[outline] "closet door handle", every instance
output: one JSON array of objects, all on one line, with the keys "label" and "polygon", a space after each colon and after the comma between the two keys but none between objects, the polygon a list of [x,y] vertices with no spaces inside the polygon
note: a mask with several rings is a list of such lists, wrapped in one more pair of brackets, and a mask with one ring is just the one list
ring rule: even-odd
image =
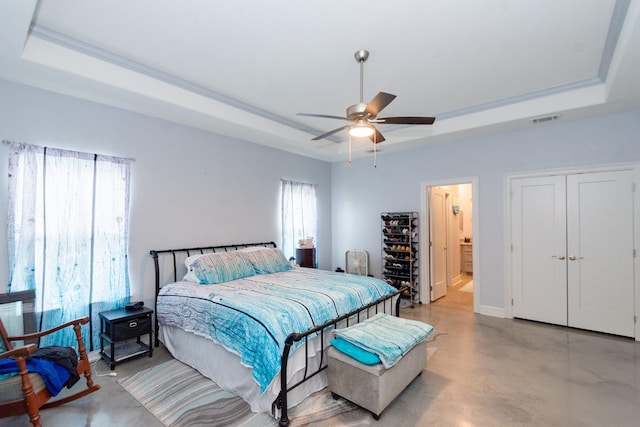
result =
[{"label": "closet door handle", "polygon": [[579,259],[583,259],[583,257],[578,257],[571,255],[573,256],[568,257],[570,258],[568,259],[573,261]]},{"label": "closet door handle", "polygon": [[565,258],[566,257],[561,255],[559,256],[551,256],[552,258],[556,258],[560,260],[564,260]]}]

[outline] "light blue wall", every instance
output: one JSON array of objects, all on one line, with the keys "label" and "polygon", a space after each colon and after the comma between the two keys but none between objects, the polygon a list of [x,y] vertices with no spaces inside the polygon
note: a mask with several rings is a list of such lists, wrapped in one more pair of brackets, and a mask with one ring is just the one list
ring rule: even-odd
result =
[{"label": "light blue wall", "polygon": [[[381,229],[379,215],[383,211],[421,211],[421,187],[425,181],[455,180],[460,177],[478,176],[478,193],[480,246],[476,248],[482,268],[481,306],[504,307],[504,175],[515,172],[623,162],[640,161],[640,111],[577,121],[551,123],[525,130],[461,140],[400,153],[379,153],[377,169],[372,167],[372,158],[330,164],[197,130],[157,119],[0,80],[0,138],[42,145],[135,158],[132,171],[130,270],[134,298],[152,301],[153,281],[149,249],[260,240],[279,240],[279,180],[283,178],[317,183],[319,192],[319,260],[321,268],[344,267],[344,252],[349,249],[365,249],[371,254],[371,270],[376,276],[380,274]],[[7,147],[0,144],[0,222],[6,225]],[[6,229],[0,227],[0,281],[7,283]]]},{"label": "light blue wall", "polygon": [[[331,268],[331,230],[330,165],[326,163],[129,112],[0,80],[0,139],[96,153],[135,158],[132,168],[130,239],[130,273],[133,299],[153,301],[154,293],[152,265],[148,250],[255,241],[280,241],[280,178],[318,183],[319,229],[318,245],[320,267]],[[0,223],[6,225],[8,146],[0,144]],[[0,280],[4,285],[8,280],[8,265],[6,227],[0,227]]]},{"label": "light blue wall", "polygon": [[478,252],[482,275],[481,295],[477,295],[481,306],[504,308],[504,245],[505,175],[518,172],[640,161],[640,111],[582,120],[550,123],[525,130],[467,139],[399,153],[378,154],[377,168],[373,168],[371,158],[360,159],[350,164],[343,162],[332,164],[333,247],[333,266],[344,266],[344,254],[347,249],[360,248],[370,252],[372,273],[378,277],[381,273],[381,229],[379,213],[385,211],[421,211],[421,183],[476,176],[478,180],[478,223],[474,226],[480,234]]}]

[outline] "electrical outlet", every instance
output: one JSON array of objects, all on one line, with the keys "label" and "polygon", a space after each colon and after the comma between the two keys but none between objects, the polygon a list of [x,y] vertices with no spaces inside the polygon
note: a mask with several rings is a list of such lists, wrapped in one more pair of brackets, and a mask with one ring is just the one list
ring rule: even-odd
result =
[{"label": "electrical outlet", "polygon": [[96,362],[101,358],[99,350],[96,350],[89,352],[88,357],[89,363],[92,364]]}]

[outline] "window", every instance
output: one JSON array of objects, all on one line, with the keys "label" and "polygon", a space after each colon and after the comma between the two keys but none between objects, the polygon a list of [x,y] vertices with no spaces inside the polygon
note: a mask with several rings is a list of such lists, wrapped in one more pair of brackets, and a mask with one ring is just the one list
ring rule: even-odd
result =
[{"label": "window", "polygon": [[[7,292],[36,290],[36,324],[40,331],[79,317],[89,316],[91,320],[87,331],[83,331],[89,349],[99,348],[100,323],[96,314],[101,311],[121,307],[128,301],[130,291],[127,260],[130,171],[130,160],[94,154],[75,152],[10,142],[9,168],[8,235],[10,279]],[[39,345],[73,345],[74,339],[73,330],[59,332]]]},{"label": "window", "polygon": [[287,258],[295,257],[295,250],[299,239],[311,237],[316,241],[317,233],[316,190],[316,186],[311,184],[282,180],[282,250]]}]

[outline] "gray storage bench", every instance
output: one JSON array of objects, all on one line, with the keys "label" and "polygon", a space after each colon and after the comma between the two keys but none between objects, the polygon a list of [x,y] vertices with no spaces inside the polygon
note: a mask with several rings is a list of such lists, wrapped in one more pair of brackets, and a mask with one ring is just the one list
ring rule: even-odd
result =
[{"label": "gray storage bench", "polygon": [[415,378],[421,374],[426,365],[427,345],[426,339],[412,347],[392,366],[386,369],[382,363],[372,364],[365,364],[338,350],[333,346],[329,348],[327,373],[328,377],[328,387],[334,398],[342,397],[370,411],[373,415],[374,419],[378,420],[382,412]]}]

